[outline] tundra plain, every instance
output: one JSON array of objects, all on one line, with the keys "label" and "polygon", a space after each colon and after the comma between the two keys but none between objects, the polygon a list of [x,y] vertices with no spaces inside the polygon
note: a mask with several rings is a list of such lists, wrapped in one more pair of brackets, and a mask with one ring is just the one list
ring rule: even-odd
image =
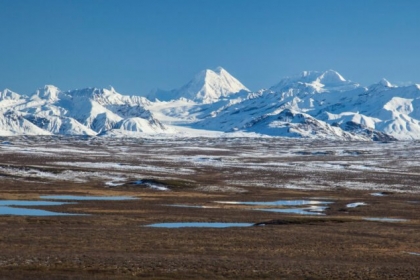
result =
[{"label": "tundra plain", "polygon": [[[420,143],[415,141],[375,142],[346,142],[275,138],[209,138],[147,139],[84,137],[37,137],[0,138],[0,223],[0,279],[122,279],[149,278],[160,279],[211,278],[254,279],[420,279]],[[156,223],[239,223],[250,226],[218,228],[206,227],[151,227]],[[17,209],[42,210],[62,215],[20,215]],[[46,205],[18,206],[11,201],[50,201]],[[78,200],[77,196],[92,197],[106,196],[109,200],[93,199]],[[109,199],[116,196],[130,199]]]}]

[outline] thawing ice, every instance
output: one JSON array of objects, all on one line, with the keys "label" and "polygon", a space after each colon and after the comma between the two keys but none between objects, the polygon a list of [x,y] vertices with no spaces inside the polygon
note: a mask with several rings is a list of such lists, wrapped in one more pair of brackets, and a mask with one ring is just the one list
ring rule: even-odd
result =
[{"label": "thawing ice", "polygon": [[364,202],[353,202],[355,203],[350,203],[345,206],[348,208],[355,208],[361,206],[363,206],[368,205]]},{"label": "thawing ice", "polygon": [[371,193],[372,196],[377,196],[382,197],[380,196],[385,196],[387,195],[381,192],[376,192],[378,193]]},{"label": "thawing ice", "polygon": [[170,189],[162,184],[154,183],[146,181],[140,180],[133,182],[134,185],[146,185],[148,188],[160,191],[169,191]]},{"label": "thawing ice", "polygon": [[111,181],[105,182],[105,185],[109,187],[116,187],[124,185],[126,181],[126,178],[122,177],[115,177],[117,178],[113,178]]}]

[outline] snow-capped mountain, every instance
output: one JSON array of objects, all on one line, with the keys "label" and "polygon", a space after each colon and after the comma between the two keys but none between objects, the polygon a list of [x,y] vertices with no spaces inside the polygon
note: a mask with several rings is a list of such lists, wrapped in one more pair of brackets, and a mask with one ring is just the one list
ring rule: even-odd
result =
[{"label": "snow-capped mountain", "polygon": [[48,135],[52,134],[67,135],[87,135],[92,136],[105,133],[112,134],[114,130],[119,134],[128,130],[133,136],[133,132],[160,133],[171,131],[155,118],[144,106],[150,102],[145,97],[131,96],[125,96],[118,93],[113,88],[107,89],[88,88],[80,90],[73,90],[64,92],[52,85],[48,85],[35,91],[32,95],[26,96],[4,91],[0,97],[0,135]]},{"label": "snow-capped mountain", "polygon": [[160,90],[158,89],[151,92],[147,97],[152,100],[168,101],[183,98],[202,103],[212,103],[218,101],[222,98],[227,97],[238,92],[243,91],[249,92],[249,90],[240,82],[221,67],[219,67],[214,70],[204,70],[199,73],[188,83],[180,88],[169,91]]},{"label": "snow-capped mountain", "polygon": [[298,75],[282,79],[274,86],[254,92],[249,91],[245,86],[225,70],[220,67],[214,70],[205,70],[196,75],[190,82],[176,90],[166,92],[157,90],[148,95],[149,99],[144,97],[122,95],[113,88],[105,89],[91,88],[63,91],[49,84],[29,95],[22,95],[7,89],[0,92],[0,136],[21,135],[73,135],[138,137],[147,134],[194,136],[201,135],[211,135],[249,133],[256,135],[342,140],[377,140],[382,141],[420,139],[420,85],[398,87],[383,79],[379,82],[368,87],[347,80],[335,70],[321,71],[305,71]]},{"label": "snow-capped mountain", "polygon": [[[412,102],[420,96],[418,86],[404,87],[395,87],[385,80],[367,88],[346,79],[335,71],[329,70],[324,72],[306,71],[300,75],[284,79],[268,89],[249,94],[247,98],[237,103],[229,104],[222,109],[216,110],[211,113],[211,117],[197,121],[194,126],[198,128],[204,128],[227,131],[245,131],[271,135],[313,138],[332,138],[345,140],[353,137],[354,140],[368,139],[379,140],[406,139],[420,139],[418,126],[420,122],[414,119],[415,111],[412,107],[418,107],[417,112],[420,112],[420,106],[415,106]],[[284,112],[300,118],[288,118],[292,121],[285,121]],[[350,135],[342,134],[349,131]],[[412,100],[406,97],[411,96]],[[315,122],[318,126],[314,127]]]}]

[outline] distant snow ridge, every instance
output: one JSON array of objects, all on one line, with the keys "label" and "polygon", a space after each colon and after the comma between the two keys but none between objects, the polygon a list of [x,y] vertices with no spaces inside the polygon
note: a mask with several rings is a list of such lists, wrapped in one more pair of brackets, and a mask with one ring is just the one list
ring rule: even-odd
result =
[{"label": "distant snow ridge", "polygon": [[40,88],[30,95],[22,95],[7,89],[0,91],[0,136],[31,135],[76,135],[126,137],[142,137],[146,135],[180,137],[191,136],[267,136],[354,141],[384,141],[420,139],[420,85],[414,85],[398,87],[383,79],[375,84],[365,87],[346,79],[335,70],[319,71],[305,71],[298,75],[282,79],[274,86],[251,93],[244,85],[219,66],[214,70],[205,70],[197,74],[190,82],[176,90],[169,91],[155,90],[146,97],[122,95],[114,89],[89,88],[65,91],[51,85]]},{"label": "distant snow ridge", "polygon": [[115,130],[118,135],[124,134],[126,130],[131,136],[140,136],[140,133],[153,134],[172,131],[157,120],[144,106],[150,103],[145,97],[131,96],[125,96],[118,93],[113,88],[107,89],[88,88],[80,90],[74,90],[63,92],[55,86],[48,85],[37,90],[30,96],[22,96],[7,90],[3,91],[0,95],[0,135],[8,136],[17,135],[84,135],[93,136],[103,134],[112,135]]},{"label": "distant snow ridge", "polygon": [[166,101],[183,98],[202,103],[210,103],[218,101],[221,98],[227,97],[241,91],[250,91],[245,86],[221,67],[219,67],[213,70],[204,70],[197,74],[190,82],[178,89],[170,91],[156,90],[152,91],[147,97],[151,100],[157,99],[161,101]]},{"label": "distant snow ridge", "polygon": [[293,88],[306,87],[316,92],[321,92],[331,90],[344,91],[353,89],[359,87],[360,85],[356,83],[347,80],[337,72],[333,70],[328,70],[324,72],[316,71],[303,71],[300,75],[289,77],[283,79],[276,85],[270,88],[270,90],[275,91],[281,91],[288,88]]}]

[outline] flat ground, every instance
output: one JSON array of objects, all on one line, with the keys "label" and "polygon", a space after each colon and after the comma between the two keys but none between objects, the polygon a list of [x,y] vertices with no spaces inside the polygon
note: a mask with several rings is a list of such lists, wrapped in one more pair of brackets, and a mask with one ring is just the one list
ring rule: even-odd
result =
[{"label": "flat ground", "polygon": [[[139,199],[120,201],[80,201],[58,206],[33,206],[24,208],[39,209],[60,213],[87,214],[68,216],[22,216],[0,215],[0,279],[120,279],[143,278],[166,279],[176,278],[297,279],[420,279],[420,144],[414,142],[382,143],[339,143],[275,139],[235,139],[117,140],[37,137],[0,139],[0,200],[39,200],[41,195],[79,195],[132,196]],[[321,215],[301,215],[254,210],[264,208],[300,208],[309,206],[281,206],[224,204],[219,201],[263,202],[302,199],[332,202]],[[264,224],[259,226],[232,228],[153,228],[146,225],[164,222],[223,222]],[[402,219],[397,222],[371,221],[363,220],[371,217]],[[364,202],[362,206],[350,208],[347,203]]]}]

